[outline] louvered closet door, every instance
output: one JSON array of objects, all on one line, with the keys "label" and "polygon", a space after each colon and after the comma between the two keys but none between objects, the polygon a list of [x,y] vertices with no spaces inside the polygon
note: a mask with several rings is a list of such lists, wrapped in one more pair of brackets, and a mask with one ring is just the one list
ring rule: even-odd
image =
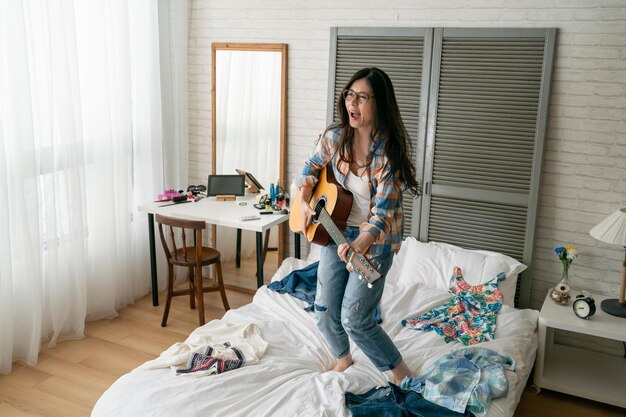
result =
[{"label": "louvered closet door", "polygon": [[[445,242],[469,248],[498,251],[531,265],[537,199],[555,35],[555,29],[436,29],[434,35],[424,180],[427,191],[422,199],[422,212],[419,234],[420,240]],[[527,303],[530,288],[521,287],[521,304]]]},{"label": "louvered closet door", "polygon": [[[423,147],[425,135],[426,113],[429,79],[422,75],[424,68],[430,69],[432,30],[420,28],[331,28],[330,66],[328,100],[328,124],[337,120],[335,104],[343,88],[355,72],[365,67],[378,67],[387,73],[392,81],[402,117],[412,141],[411,157],[416,165],[419,177],[423,171],[422,160],[416,155],[423,155]],[[419,222],[413,219],[419,219],[420,201],[414,198],[409,192],[404,195],[405,235],[411,234],[415,235]]]}]

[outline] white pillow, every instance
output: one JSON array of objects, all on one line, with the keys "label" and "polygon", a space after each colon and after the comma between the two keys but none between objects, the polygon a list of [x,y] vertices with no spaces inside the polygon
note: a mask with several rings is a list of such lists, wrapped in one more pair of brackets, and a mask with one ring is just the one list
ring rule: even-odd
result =
[{"label": "white pillow", "polygon": [[465,280],[471,285],[475,285],[489,281],[502,271],[507,278],[499,283],[499,288],[503,295],[503,304],[513,307],[518,275],[528,267],[513,258],[499,253],[486,251],[470,250],[444,243],[436,242],[422,243],[411,237],[407,237],[403,243],[405,252],[399,261],[402,261],[399,274],[389,274],[386,282],[403,286],[422,285],[429,287],[448,290],[454,266],[458,266],[462,269]]}]

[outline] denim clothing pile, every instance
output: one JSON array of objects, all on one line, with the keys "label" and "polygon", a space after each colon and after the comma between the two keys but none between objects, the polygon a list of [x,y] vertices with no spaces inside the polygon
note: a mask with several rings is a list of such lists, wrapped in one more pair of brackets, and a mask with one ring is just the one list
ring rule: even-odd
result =
[{"label": "denim clothing pile", "polygon": [[279,281],[275,281],[266,286],[270,289],[279,293],[288,294],[297,299],[305,301],[310,304],[304,309],[307,311],[313,311],[317,282],[317,273],[319,262],[315,262],[303,268],[293,271],[285,277]]},{"label": "denim clothing pile", "polygon": [[358,395],[348,392],[345,395],[345,402],[353,417],[469,417],[473,416],[471,412],[467,411],[463,413],[459,413],[448,409],[424,399],[421,394],[411,390],[404,390],[393,384],[389,384],[389,386],[380,388],[374,388],[363,394]]}]

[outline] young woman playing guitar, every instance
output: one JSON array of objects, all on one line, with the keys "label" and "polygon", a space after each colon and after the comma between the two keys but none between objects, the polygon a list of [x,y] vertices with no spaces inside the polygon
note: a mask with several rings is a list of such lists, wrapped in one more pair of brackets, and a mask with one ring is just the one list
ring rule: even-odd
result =
[{"label": "young woman playing guitar", "polygon": [[[299,188],[299,209],[293,208],[292,215],[297,217],[303,233],[312,227],[317,210],[309,205],[321,173],[332,178],[342,187],[352,194],[352,205],[346,210],[347,218],[343,220],[345,242],[338,245],[332,241],[321,250],[315,306],[317,324],[337,361],[331,371],[343,371],[353,363],[349,341],[350,337],[380,371],[391,371],[393,383],[399,384],[404,377],[414,375],[389,337],[373,319],[374,312],[382,297],[386,274],[391,265],[394,253],[399,249],[403,236],[402,191],[408,188],[414,195],[419,195],[419,185],[415,177],[415,168],[409,158],[410,140],[401,118],[391,80],[383,71],[377,68],[363,68],[351,78],[338,98],[336,108],[339,115],[339,122],[328,127],[305,164],[301,177],[295,182]],[[370,283],[359,278],[361,273],[355,271],[351,261],[355,253],[365,255],[381,277]]]}]

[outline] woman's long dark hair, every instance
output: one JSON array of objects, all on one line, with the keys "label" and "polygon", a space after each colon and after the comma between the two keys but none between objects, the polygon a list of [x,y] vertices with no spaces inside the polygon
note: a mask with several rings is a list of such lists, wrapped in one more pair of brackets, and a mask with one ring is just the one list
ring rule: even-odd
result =
[{"label": "woman's long dark hair", "polygon": [[[375,118],[373,136],[381,136],[384,141],[384,152],[390,162],[392,175],[398,173],[401,181],[415,196],[420,195],[419,183],[415,177],[415,167],[409,157],[410,153],[411,142],[401,117],[391,80],[385,72],[375,67],[361,69],[355,73],[345,86],[344,90],[349,89],[356,80],[365,79],[368,83],[374,96],[376,113]],[[353,161],[352,150],[352,145],[354,138],[354,130],[350,125],[348,112],[345,105],[345,101],[341,93],[337,100],[336,109],[339,116],[339,121],[335,126],[340,128],[339,150],[341,159],[349,163]]]}]

